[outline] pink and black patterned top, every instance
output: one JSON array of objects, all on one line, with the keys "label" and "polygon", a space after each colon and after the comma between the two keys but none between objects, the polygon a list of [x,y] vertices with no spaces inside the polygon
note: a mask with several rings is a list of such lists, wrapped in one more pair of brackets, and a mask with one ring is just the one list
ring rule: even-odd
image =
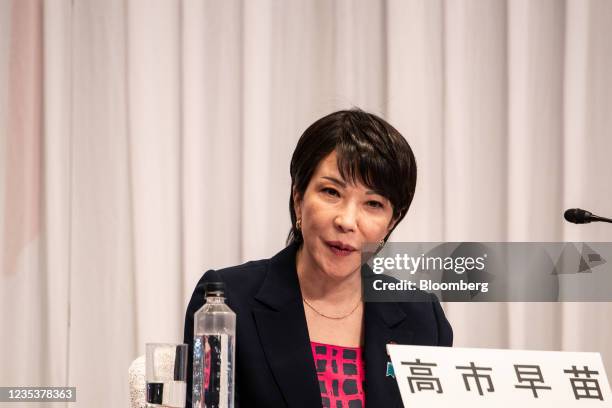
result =
[{"label": "pink and black patterned top", "polygon": [[315,363],[323,405],[323,408],[363,408],[365,404],[364,384],[365,380],[365,371],[361,348],[345,347],[333,345],[311,342],[311,347]]}]

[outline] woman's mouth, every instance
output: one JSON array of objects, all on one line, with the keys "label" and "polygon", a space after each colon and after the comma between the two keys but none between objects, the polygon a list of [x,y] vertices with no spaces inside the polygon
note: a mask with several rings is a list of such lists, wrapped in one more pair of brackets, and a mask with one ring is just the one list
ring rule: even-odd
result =
[{"label": "woman's mouth", "polygon": [[326,241],[327,246],[328,246],[333,253],[338,256],[347,256],[349,255],[356,250],[355,248],[347,244],[337,241]]}]

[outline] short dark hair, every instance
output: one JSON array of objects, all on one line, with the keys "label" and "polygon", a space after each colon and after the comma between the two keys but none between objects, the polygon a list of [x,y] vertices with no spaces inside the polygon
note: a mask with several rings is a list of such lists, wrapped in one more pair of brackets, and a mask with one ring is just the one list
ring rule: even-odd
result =
[{"label": "short dark hair", "polygon": [[[302,198],[319,162],[335,150],[337,155],[337,166],[343,179],[353,183],[358,181],[389,200],[393,208],[393,219],[397,221],[393,229],[405,216],[413,199],[416,185],[417,171],[416,161],[410,145],[396,129],[380,117],[356,108],[332,113],[318,120],[308,127],[301,136],[294,151],[290,164],[291,186],[289,205],[292,226],[286,243],[303,243],[302,232],[296,228],[296,216],[293,197],[293,190]],[[391,230],[385,240],[390,236]]]}]

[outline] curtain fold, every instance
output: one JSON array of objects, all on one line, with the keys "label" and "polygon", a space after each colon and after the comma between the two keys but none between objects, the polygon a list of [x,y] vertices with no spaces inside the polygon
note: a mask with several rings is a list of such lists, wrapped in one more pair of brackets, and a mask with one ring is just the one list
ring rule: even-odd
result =
[{"label": "curtain fold", "polygon": [[47,356],[50,337],[47,304],[52,299],[48,296],[49,282],[45,261],[43,208],[44,202],[43,158],[44,154],[43,125],[43,58],[42,1],[29,0],[15,4],[2,3],[2,59],[12,63],[2,65],[2,154],[0,221],[0,264],[1,296],[0,320],[4,327],[0,342],[3,365],[9,367],[24,365],[32,370],[1,370],[0,380],[3,384],[15,381],[28,381],[41,382],[50,379],[51,364],[58,361],[48,361]]},{"label": "curtain fold", "polygon": [[[0,325],[1,385],[76,385],[78,407],[126,406],[128,365],[143,352],[145,342],[181,342],[185,307],[203,271],[271,256],[283,247],[289,228],[289,162],[298,137],[312,121],[334,110],[356,106],[386,117],[412,144],[420,170],[414,205],[391,239],[395,241],[610,241],[610,225],[571,226],[560,218],[564,208],[581,207],[612,215],[612,168],[608,162],[612,151],[612,3],[605,0],[512,0],[261,1],[171,0],[0,0]],[[610,303],[451,303],[444,305],[455,332],[456,346],[600,351],[607,367],[612,367],[612,330],[606,319],[612,310]]]},{"label": "curtain fold", "polygon": [[[65,153],[70,161],[70,173],[67,180],[70,186],[69,245],[70,314],[67,385],[77,386],[78,405],[125,405],[127,390],[126,365],[137,351],[135,347],[150,336],[150,326],[142,327],[150,316],[146,301],[165,280],[175,281],[160,274],[151,282],[139,282],[141,248],[149,243],[142,236],[149,231],[139,223],[149,207],[133,208],[135,198],[146,199],[155,194],[155,189],[146,196],[138,196],[143,188],[137,172],[133,169],[136,153],[153,155],[155,147],[162,145],[159,141],[142,143],[135,154],[131,146],[131,124],[137,121],[138,111],[133,111],[130,102],[129,76],[132,60],[128,55],[127,30],[129,23],[123,1],[114,0],[105,2],[91,1],[69,2],[72,16],[70,44],[70,92],[71,96],[70,145]],[[164,310],[172,309],[171,287],[167,287],[169,301],[163,306]],[[156,259],[156,248],[148,248],[151,252],[146,259]],[[145,185],[157,185],[153,173]],[[160,232],[165,233],[163,222],[157,222]],[[167,323],[170,330],[177,328]],[[166,266],[160,261],[160,270]]]},{"label": "curtain fold", "polygon": [[[45,188],[43,202],[44,233],[42,239],[45,256],[44,264],[40,267],[47,281],[46,303],[43,308],[45,312],[37,318],[46,321],[47,331],[45,357],[40,360],[48,371],[49,377],[43,382],[50,384],[65,384],[68,380],[68,370],[70,350],[69,333],[70,327],[71,203],[71,182],[72,160],[71,151],[72,87],[71,83],[72,67],[71,63],[72,49],[72,16],[71,1],[63,0],[51,4],[43,3],[44,72],[43,107],[44,112],[43,133],[44,140],[43,181]],[[26,366],[19,364],[11,368],[18,371],[25,370]],[[26,292],[17,292],[27,301],[32,301]],[[17,342],[24,339],[16,336]],[[24,383],[32,383],[29,378]]]}]

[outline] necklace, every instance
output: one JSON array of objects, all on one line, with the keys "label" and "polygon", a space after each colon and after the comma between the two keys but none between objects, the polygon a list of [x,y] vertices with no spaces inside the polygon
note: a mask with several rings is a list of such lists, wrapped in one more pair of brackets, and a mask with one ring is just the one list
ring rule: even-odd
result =
[{"label": "necklace", "polygon": [[330,316],[323,313],[318,310],[308,301],[307,301],[305,297],[303,297],[303,302],[308,306],[314,311],[321,316],[329,319],[340,320],[352,315],[361,303],[361,298],[356,304],[351,311],[344,315],[340,316]]}]

